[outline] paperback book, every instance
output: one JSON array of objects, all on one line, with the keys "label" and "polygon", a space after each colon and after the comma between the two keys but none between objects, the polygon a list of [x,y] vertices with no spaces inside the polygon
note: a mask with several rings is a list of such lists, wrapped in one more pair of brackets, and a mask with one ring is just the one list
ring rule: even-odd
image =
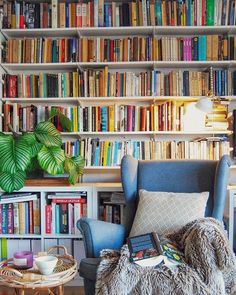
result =
[{"label": "paperback book", "polygon": [[143,267],[151,266],[152,267],[159,267],[165,265],[168,267],[175,267],[183,262],[183,253],[179,251],[177,247],[173,243],[166,239],[161,239],[156,232],[146,234],[127,238],[127,241],[130,253],[130,261],[135,263]]}]

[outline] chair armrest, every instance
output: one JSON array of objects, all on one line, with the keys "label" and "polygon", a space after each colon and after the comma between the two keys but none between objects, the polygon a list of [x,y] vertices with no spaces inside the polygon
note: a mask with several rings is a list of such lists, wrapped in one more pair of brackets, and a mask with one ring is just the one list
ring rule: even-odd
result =
[{"label": "chair armrest", "polygon": [[123,225],[110,223],[89,218],[83,218],[77,221],[77,227],[81,232],[83,236],[84,242],[85,247],[86,257],[90,258],[93,257],[99,257],[101,249],[120,249],[124,243],[125,237],[125,228]]},{"label": "chair armrest", "polygon": [[214,206],[212,214],[212,216],[220,221],[222,221],[225,204],[227,193],[227,188],[229,176],[229,169],[231,165],[231,160],[229,156],[228,155],[224,155],[220,160],[218,163],[216,170],[215,182],[214,195]]}]

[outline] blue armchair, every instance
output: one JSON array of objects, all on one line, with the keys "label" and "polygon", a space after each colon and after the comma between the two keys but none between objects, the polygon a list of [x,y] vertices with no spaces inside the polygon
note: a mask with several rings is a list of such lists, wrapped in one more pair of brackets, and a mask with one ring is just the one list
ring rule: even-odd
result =
[{"label": "blue armchair", "polygon": [[222,221],[226,197],[230,163],[230,157],[225,155],[220,161],[198,160],[174,160],[152,161],[140,161],[136,160],[130,156],[123,157],[121,165],[121,177],[126,203],[125,225],[119,225],[95,220],[88,218],[83,218],[79,220],[77,225],[81,231],[84,239],[86,258],[81,261],[80,266],[80,275],[84,278],[85,290],[86,295],[93,295],[95,291],[96,271],[100,261],[99,256],[100,251],[105,248],[114,249],[120,249],[130,231],[134,218],[137,206],[137,198],[139,189],[145,189],[149,191],[184,192],[198,192],[209,191],[210,193],[205,213],[205,216],[212,217]]}]

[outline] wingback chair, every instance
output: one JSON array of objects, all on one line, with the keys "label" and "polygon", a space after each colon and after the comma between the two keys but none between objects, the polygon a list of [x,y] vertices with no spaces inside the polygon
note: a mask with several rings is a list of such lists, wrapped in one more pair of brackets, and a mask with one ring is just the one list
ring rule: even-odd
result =
[{"label": "wingback chair", "polygon": [[126,203],[125,225],[119,225],[87,218],[80,219],[77,224],[82,233],[84,241],[86,256],[80,263],[80,275],[84,278],[85,290],[86,295],[93,295],[95,291],[96,272],[100,261],[99,254],[102,249],[120,249],[130,231],[134,218],[137,206],[138,194],[139,189],[144,189],[150,191],[179,192],[185,192],[187,193],[209,191],[209,197],[206,208],[205,216],[222,220],[226,197],[230,163],[230,157],[225,155],[220,161],[200,160],[171,160],[149,161],[139,161],[129,156],[124,156],[121,165],[121,177]]}]

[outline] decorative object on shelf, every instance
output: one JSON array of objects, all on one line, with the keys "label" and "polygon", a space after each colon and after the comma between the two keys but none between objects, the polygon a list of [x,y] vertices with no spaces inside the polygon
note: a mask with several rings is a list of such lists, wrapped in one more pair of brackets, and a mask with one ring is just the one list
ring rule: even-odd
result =
[{"label": "decorative object on shelf", "polygon": [[29,251],[18,251],[20,252],[15,252],[13,255],[13,259],[14,267],[18,268],[19,269],[25,269],[32,268],[33,266],[33,252]]},{"label": "decorative object on shelf", "polygon": [[[63,128],[70,132],[72,123],[67,117],[57,110],[51,110],[48,121],[44,121],[37,124],[33,132],[24,132],[21,134],[16,133],[12,130],[12,134],[8,135],[0,132],[0,186],[4,191],[9,192],[20,189],[24,186],[27,175],[28,172],[37,169],[43,170],[53,175],[65,173],[69,173],[68,182],[74,184],[79,181],[79,177],[83,174],[83,170],[85,162],[81,156],[68,156],[61,147],[62,145],[62,139],[60,133],[51,121],[54,117],[58,120]],[[13,126],[9,125],[11,131]]]},{"label": "decorative object on shelf", "polygon": [[213,107],[215,102],[220,102],[221,100],[221,98],[217,96],[215,96],[215,94],[213,90],[213,69],[211,65],[210,70],[210,88],[205,97],[200,98],[196,104],[196,107],[202,111],[206,113],[211,112],[213,111]]},{"label": "decorative object on shelf", "polygon": [[[42,253],[38,253],[44,255],[39,257],[54,257],[58,260],[56,266],[51,274],[47,275],[43,275],[36,269],[34,267],[28,270],[24,270],[22,271],[14,268],[12,264],[13,258],[0,262],[0,284],[11,288],[15,288],[18,293],[16,294],[25,294],[23,290],[31,290],[35,291],[31,294],[37,294],[41,291],[44,290],[48,291],[48,294],[55,295],[53,294],[63,295],[63,286],[70,281],[76,276],[77,272],[77,261],[72,256],[68,254],[66,247],[62,246],[54,246],[49,249],[48,252]],[[56,249],[57,250],[61,249],[65,252],[62,254],[53,254],[52,251]],[[56,288],[56,294],[54,290],[52,290]]]}]

